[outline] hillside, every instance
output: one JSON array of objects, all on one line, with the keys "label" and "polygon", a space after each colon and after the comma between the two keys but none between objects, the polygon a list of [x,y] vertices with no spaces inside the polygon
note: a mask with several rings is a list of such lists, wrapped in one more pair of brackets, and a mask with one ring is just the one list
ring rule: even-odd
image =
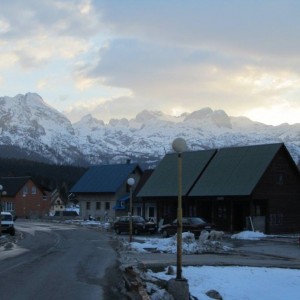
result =
[{"label": "hillside", "polygon": [[[60,165],[49,164],[21,159],[6,159],[0,158],[0,177],[14,177],[30,176],[38,183],[42,186],[48,189],[53,190],[56,188],[60,189],[64,189],[69,190],[83,174],[86,170],[86,168],[72,166]],[[1,184],[1,178],[0,179]]]}]

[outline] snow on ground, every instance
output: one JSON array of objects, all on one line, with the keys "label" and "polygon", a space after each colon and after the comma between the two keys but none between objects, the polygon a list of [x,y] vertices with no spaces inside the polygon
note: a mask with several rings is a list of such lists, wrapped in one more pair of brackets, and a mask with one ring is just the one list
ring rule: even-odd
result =
[{"label": "snow on ground", "polygon": [[64,223],[68,224],[72,224],[77,225],[89,227],[94,227],[102,229],[106,229],[106,230],[111,228],[111,223],[107,222],[102,222],[93,220],[89,220],[73,219],[71,220],[65,220]]},{"label": "snow on ground", "polygon": [[237,234],[234,234],[230,237],[233,239],[253,240],[255,240],[266,237],[268,236],[260,232],[246,231],[244,231]]},{"label": "snow on ground", "polygon": [[[139,252],[157,252],[172,253],[176,253],[177,249],[177,239],[176,234],[175,236],[168,238],[141,237],[135,236],[133,241],[128,247],[132,250]],[[225,245],[220,241],[201,240],[201,235],[199,240],[196,240],[193,233],[188,232],[182,232],[182,250],[183,254],[196,254],[206,252],[216,252],[229,251],[233,249]],[[230,239],[256,240],[266,237],[268,236],[260,232],[244,231],[237,234],[232,235]]]},{"label": "snow on ground", "polygon": [[[268,300],[299,299],[300,274],[300,270],[272,268],[246,267],[220,267],[202,266],[198,267],[190,266],[182,268],[182,276],[188,280],[189,288],[191,295],[202,300],[212,300],[205,294],[210,290],[215,290],[219,292],[224,300]],[[175,237],[165,238],[134,237],[134,241],[129,245],[132,250],[139,252],[157,252],[176,253],[176,235]],[[193,239],[193,234],[189,233],[183,233],[183,242],[182,247],[183,251],[183,255],[198,253],[215,250],[218,251],[227,251],[231,249],[223,245],[222,241],[201,241]],[[231,236],[232,239],[255,240],[268,236],[259,232],[245,231]],[[166,290],[156,288],[152,285],[147,288],[157,291],[151,295],[151,300],[169,299],[166,295]],[[149,269],[146,276],[167,280],[175,277],[175,275],[166,275],[167,271],[155,273]],[[176,266],[172,266],[175,271],[176,275]]]},{"label": "snow on ground", "polygon": [[[139,252],[153,252],[176,253],[177,251],[177,235],[169,238],[155,238],[135,237],[134,240],[136,240],[129,245],[129,249]],[[193,233],[188,232],[184,232],[182,235],[182,254],[197,254],[205,252],[216,252],[227,251],[232,248],[223,245],[220,241],[196,240]]]},{"label": "snow on ground", "polygon": [[[209,290],[214,290],[218,291],[224,300],[266,300],[299,299],[300,275],[300,270],[272,268],[246,267],[230,266],[232,267],[210,266],[189,266],[182,268],[182,276],[188,280],[189,288],[191,295],[202,300],[212,300],[206,294]],[[168,238],[154,237],[144,237],[134,236],[134,242],[128,243],[127,238],[122,241],[130,250],[140,252],[155,252],[176,253],[177,249],[177,240],[176,236]],[[223,241],[203,241],[195,240],[194,235],[190,233],[183,233],[182,239],[183,243],[182,245],[183,255],[202,253],[206,251],[229,251],[232,249],[223,245]],[[267,237],[265,234],[258,232],[244,231],[237,234],[231,235],[231,239],[255,240]],[[164,289],[160,289],[155,285],[147,283],[147,289],[152,290],[151,300],[170,299]],[[83,221],[81,220],[76,223],[82,226],[91,226],[106,229],[110,229],[110,223],[103,223],[95,221]],[[175,275],[166,275],[167,271],[154,273],[152,270],[148,270],[146,276],[159,279],[168,280],[175,277]],[[172,266],[175,273],[176,275],[176,266]]]},{"label": "snow on ground", "polygon": [[[183,277],[188,280],[190,294],[202,300],[212,300],[206,294],[209,290],[214,290],[218,291],[224,300],[268,300],[299,299],[300,274],[300,270],[272,268],[246,267],[213,267],[209,266],[195,267],[190,266],[182,268]],[[164,272],[155,273],[149,270],[147,275],[157,278],[167,280],[174,278],[174,275],[168,275]],[[158,290],[151,297],[152,300],[159,300],[165,294],[165,290]],[[174,266],[175,274],[177,269]]]}]

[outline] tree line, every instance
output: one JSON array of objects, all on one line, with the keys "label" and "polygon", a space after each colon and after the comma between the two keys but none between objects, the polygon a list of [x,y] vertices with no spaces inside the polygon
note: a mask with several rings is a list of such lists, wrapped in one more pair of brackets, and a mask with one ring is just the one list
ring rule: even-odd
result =
[{"label": "tree line", "polygon": [[19,177],[28,176],[32,177],[35,182],[48,190],[52,190],[57,189],[60,191],[62,188],[66,194],[71,187],[72,187],[85,172],[88,168],[68,165],[58,165],[32,161],[24,159],[4,158],[0,158],[0,177]]}]

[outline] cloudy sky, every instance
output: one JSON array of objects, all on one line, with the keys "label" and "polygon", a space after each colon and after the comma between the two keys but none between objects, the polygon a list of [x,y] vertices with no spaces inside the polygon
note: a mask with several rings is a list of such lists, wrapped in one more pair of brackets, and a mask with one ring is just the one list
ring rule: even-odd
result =
[{"label": "cloudy sky", "polygon": [[38,93],[47,103],[68,116],[72,122],[89,113],[106,122],[113,118],[131,118],[144,109],[162,111],[167,114],[178,115],[184,112],[190,112],[206,107],[225,110],[231,116],[247,116],[254,120],[276,125],[282,123],[300,123],[300,0],[254,0],[250,1],[230,0],[180,0],[165,1],[157,0],[132,1],[128,0],[12,0],[2,0],[0,6],[0,96],[13,96],[30,92]]}]

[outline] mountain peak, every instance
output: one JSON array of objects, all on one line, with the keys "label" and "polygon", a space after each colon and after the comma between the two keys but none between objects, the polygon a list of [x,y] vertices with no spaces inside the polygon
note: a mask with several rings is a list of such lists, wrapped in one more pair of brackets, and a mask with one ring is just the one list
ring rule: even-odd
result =
[{"label": "mountain peak", "polygon": [[209,107],[207,107],[193,112],[189,114],[187,114],[184,120],[184,121],[193,120],[202,120],[213,114],[213,110]]},{"label": "mountain peak", "polygon": [[135,120],[140,123],[144,123],[150,120],[155,119],[156,119],[163,116],[163,113],[160,111],[155,111],[143,110],[143,111],[137,114]]},{"label": "mountain peak", "polygon": [[231,121],[229,116],[227,115],[225,111],[221,110],[212,110],[211,108],[207,107],[194,112],[193,112],[189,114],[185,117],[184,121],[189,121],[193,120],[207,123],[216,125],[218,127],[223,127],[231,129],[232,127]]},{"label": "mountain peak", "polygon": [[78,127],[79,126],[87,126],[91,128],[100,126],[104,126],[105,125],[103,121],[95,118],[90,114],[86,114],[88,115],[83,116],[80,121],[76,122],[74,125]]},{"label": "mountain peak", "polygon": [[224,110],[216,110],[206,107],[192,113],[176,117],[157,111],[144,110],[137,115],[135,119],[129,121],[125,119],[111,119],[108,125],[89,114],[83,117],[79,122],[72,124],[64,115],[47,105],[39,95],[34,93],[28,93],[24,95],[18,95],[13,98],[5,97],[0,98],[0,147],[17,147],[30,154],[35,153],[54,163],[63,164],[77,164],[82,162],[90,164],[121,162],[125,156],[138,162],[153,166],[159,161],[166,152],[171,151],[171,142],[175,136],[181,136],[185,138],[190,149],[196,150],[278,142],[284,142],[297,163],[300,159],[300,142],[299,131],[300,125],[291,125],[271,126],[255,122],[243,117],[229,117]]}]

